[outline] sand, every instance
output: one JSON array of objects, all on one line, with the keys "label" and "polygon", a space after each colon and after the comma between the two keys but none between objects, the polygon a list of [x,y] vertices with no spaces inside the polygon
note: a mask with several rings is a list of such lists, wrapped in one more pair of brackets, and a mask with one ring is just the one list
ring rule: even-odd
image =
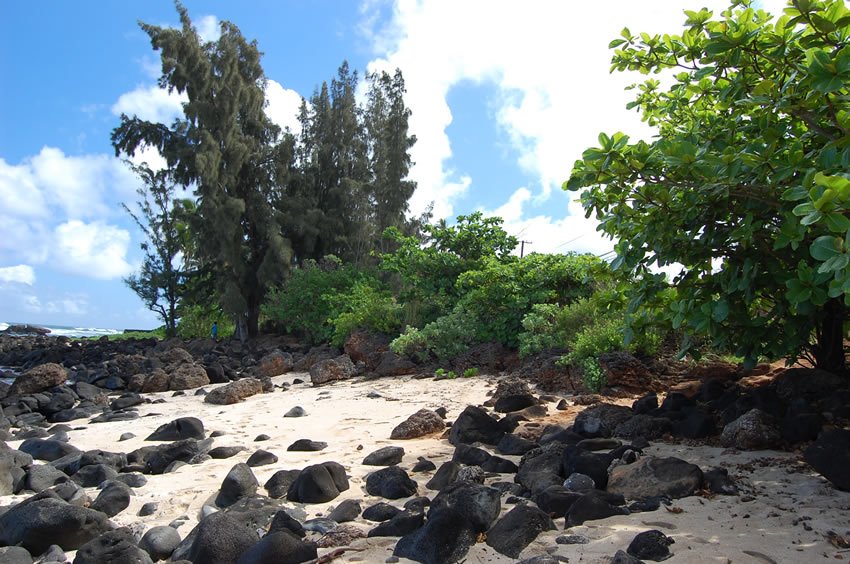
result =
[{"label": "sand", "polygon": [[[111,520],[120,526],[142,522],[146,528],[186,518],[178,530],[183,537],[197,524],[202,506],[213,499],[228,471],[260,448],[278,455],[278,463],[252,469],[261,485],[278,470],[295,469],[325,461],[339,461],[349,473],[351,488],[330,503],[305,505],[286,503],[286,507],[302,509],[308,518],[324,516],[343,499],[359,499],[363,508],[383,500],[365,494],[365,476],[378,468],[361,465],[365,455],[385,445],[404,446],[406,454],[400,466],[409,471],[421,455],[438,465],[450,459],[455,448],[439,436],[403,441],[389,440],[391,429],[419,409],[445,407],[451,421],[468,405],[481,405],[499,381],[495,376],[450,380],[399,378],[367,381],[359,379],[316,388],[309,384],[309,375],[292,373],[272,378],[276,385],[299,378],[306,382],[227,406],[205,404],[202,396],[172,397],[172,393],[148,394],[149,399],[165,401],[137,406],[141,417],[135,421],[91,424],[81,421],[72,422],[71,444],[82,450],[97,449],[125,452],[156,443],[143,440],[157,427],[181,416],[195,416],[203,421],[207,432],[225,431],[212,446],[244,446],[248,449],[233,457],[180,468],[170,474],[148,477],[148,484],[135,490],[130,506]],[[569,529],[566,533],[586,536],[591,542],[580,545],[558,545],[554,539],[565,534],[563,518],[554,520],[560,530],[542,534],[521,553],[521,559],[550,553],[565,556],[572,562],[605,562],[619,549],[625,550],[636,533],[655,528],[674,538],[672,562],[810,562],[850,559],[850,546],[842,547],[843,536],[850,540],[850,493],[840,492],[801,461],[799,454],[770,451],[742,452],[697,444],[654,443],[646,452],[653,455],[679,457],[707,469],[713,466],[725,466],[742,491],[738,496],[696,496],[674,501],[671,509],[608,518]],[[396,537],[357,540],[352,546],[363,550],[344,553],[337,562],[382,562],[392,555]],[[469,551],[466,563],[514,562],[480,542]],[[529,423],[531,431],[550,422],[567,425],[581,408],[577,406],[560,413],[551,402],[548,417]],[[319,452],[286,452],[287,446],[301,438],[327,442],[329,447]],[[434,472],[410,474],[418,482],[420,495],[436,495],[424,487]],[[142,504],[158,501],[158,511],[149,517],[136,516]],[[306,417],[284,419],[283,414],[296,405],[306,409]],[[7,496],[0,501],[4,506],[27,496]],[[129,430],[137,437],[119,442],[118,437]],[[374,525],[359,519],[354,523],[365,531]],[[270,440],[254,442],[259,434],[268,434]],[[513,475],[505,474],[499,479],[513,481]],[[513,507],[503,503],[503,513]],[[334,549],[320,549],[320,556]],[[400,507],[405,500],[390,502]],[[98,490],[88,492],[93,499]]]}]

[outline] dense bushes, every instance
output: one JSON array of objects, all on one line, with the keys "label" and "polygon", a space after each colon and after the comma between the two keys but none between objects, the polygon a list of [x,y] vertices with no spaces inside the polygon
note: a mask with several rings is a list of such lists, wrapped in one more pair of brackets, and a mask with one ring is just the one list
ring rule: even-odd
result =
[{"label": "dense bushes", "polygon": [[273,290],[262,312],[271,319],[279,323],[290,333],[298,335],[314,344],[328,342],[341,346],[354,328],[361,327],[392,334],[400,329],[401,309],[392,296],[372,273],[358,269],[352,265],[344,265],[335,257],[329,256],[318,262],[309,260],[302,268],[295,270],[286,284]]},{"label": "dense bushes", "polygon": [[194,304],[181,306],[179,321],[177,327],[177,336],[184,339],[210,337],[211,327],[214,322],[218,322],[218,338],[227,338],[233,336],[235,332],[235,325],[232,319],[223,315],[217,307]]},{"label": "dense bushes", "polygon": [[626,302],[607,264],[592,255],[552,255],[534,254],[521,258],[509,254],[517,242],[501,229],[501,219],[475,215],[458,217],[458,224],[450,227],[443,222],[424,228],[425,238],[406,237],[392,231],[388,233],[399,245],[396,251],[381,256],[381,270],[376,272],[345,265],[333,256],[295,270],[286,284],[274,290],[262,312],[290,332],[315,343],[328,342],[340,347],[355,328],[365,328],[397,337],[390,344],[392,350],[422,362],[449,361],[477,343],[494,342],[519,350],[522,357],[552,348],[567,348],[563,362],[582,368],[597,385],[601,377],[596,360],[600,353],[619,350],[651,354],[658,344],[657,332],[646,331],[624,343]]}]

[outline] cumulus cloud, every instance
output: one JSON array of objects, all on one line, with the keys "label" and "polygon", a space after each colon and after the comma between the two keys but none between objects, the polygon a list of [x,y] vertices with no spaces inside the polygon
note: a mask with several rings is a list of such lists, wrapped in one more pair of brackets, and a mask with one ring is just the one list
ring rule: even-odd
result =
[{"label": "cumulus cloud", "polygon": [[38,188],[50,207],[59,207],[69,218],[80,219],[100,217],[113,215],[119,211],[111,202],[114,196],[122,197],[132,194],[136,181],[131,172],[117,159],[103,154],[73,156],[67,155],[58,148],[44,147],[39,154],[25,161],[19,168],[26,174],[31,174]]},{"label": "cumulus cloud", "polygon": [[0,283],[16,283],[31,286],[35,283],[35,272],[31,266],[22,264],[14,266],[0,268]]},{"label": "cumulus cloud", "polygon": [[[595,145],[598,133],[622,130],[635,138],[649,138],[654,132],[624,107],[635,95],[623,88],[645,78],[637,74],[609,73],[611,54],[607,44],[626,26],[634,32],[678,33],[685,19],[683,10],[707,7],[718,13],[728,7],[728,0],[689,0],[673,4],[666,0],[608,0],[584,3],[551,1],[526,4],[504,1],[433,2],[417,0],[396,0],[390,24],[366,32],[378,57],[369,64],[369,71],[403,69],[408,93],[405,99],[413,112],[409,129],[419,138],[411,153],[415,164],[410,173],[419,185],[410,207],[417,212],[433,199],[437,216],[453,216],[455,200],[468,189],[475,190],[475,178],[464,177],[466,171],[447,168],[453,150],[446,130],[454,118],[446,98],[453,87],[466,81],[493,87],[493,99],[481,101],[494,109],[497,121],[515,153],[516,163],[535,181],[518,193],[520,186],[506,187],[515,190],[502,212],[521,210],[525,215],[548,199],[568,177],[573,164],[585,148]],[[541,234],[563,230],[591,243],[588,248],[603,248],[594,220],[584,220],[582,207],[571,201],[556,213],[516,219],[514,223],[547,222]],[[773,13],[781,12],[780,0],[767,0],[762,4]]]},{"label": "cumulus cloud", "polygon": [[47,213],[44,198],[36,183],[32,168],[27,166],[14,166],[10,165],[0,157],[0,199],[3,203],[3,209],[0,214],[25,218],[33,218],[44,217]]},{"label": "cumulus cloud", "polygon": [[[56,238],[66,232],[55,228],[62,221],[105,225],[125,216],[117,202],[132,200],[139,181],[119,159],[103,154],[72,156],[54,147],[44,147],[38,154],[14,165],[0,158],[0,200],[4,205],[0,207],[0,223],[3,227],[3,235],[0,239],[0,265],[21,262],[32,265],[46,264],[57,253],[61,262],[64,242]],[[127,244],[123,244],[124,253],[119,258],[118,265],[125,264]],[[89,276],[89,272],[77,271],[80,275]]]},{"label": "cumulus cloud", "polygon": [[49,299],[42,301],[38,296],[32,295],[22,295],[19,300],[22,308],[31,313],[65,314],[75,316],[85,315],[89,310],[87,297],[82,296],[66,296],[55,299]]},{"label": "cumulus cloud", "polygon": [[206,42],[217,41],[221,34],[219,19],[214,15],[205,15],[193,21],[194,26],[201,39]]},{"label": "cumulus cloud", "polygon": [[267,102],[265,112],[269,119],[282,128],[289,128],[293,133],[298,134],[301,128],[298,119],[298,114],[302,99],[301,95],[293,90],[284,88],[279,82],[269,79],[267,82],[265,93]]},{"label": "cumulus cloud", "polygon": [[122,94],[111,108],[112,113],[116,115],[125,114],[129,116],[136,116],[141,119],[153,122],[169,123],[182,114],[182,104],[188,101],[188,97],[184,94],[174,93],[155,85],[142,85],[129,92]]},{"label": "cumulus cloud", "polygon": [[111,279],[129,275],[134,269],[125,259],[130,241],[130,235],[126,230],[100,222],[87,223],[77,220],[70,220],[55,227],[55,253],[51,258],[57,266],[68,273],[102,279]]}]

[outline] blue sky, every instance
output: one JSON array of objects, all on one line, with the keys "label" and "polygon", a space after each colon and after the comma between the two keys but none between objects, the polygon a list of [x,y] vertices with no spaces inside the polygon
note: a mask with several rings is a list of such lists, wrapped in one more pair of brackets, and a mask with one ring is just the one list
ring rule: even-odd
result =
[{"label": "blue sky", "polygon": [[[412,132],[418,136],[411,176],[420,185],[411,203],[414,213],[433,201],[438,218],[480,210],[505,217],[507,230],[532,243],[528,250],[607,252],[612,244],[595,234],[595,222],[585,219],[574,196],[559,189],[582,150],[594,144],[599,131],[624,131],[638,138],[652,134],[625,105],[631,97],[623,88],[641,77],[608,74],[608,43],[625,26],[635,31],[678,33],[684,20],[682,9],[725,8],[726,1],[605,0],[589,3],[555,1],[515,2],[486,1],[370,0],[356,1],[254,0],[247,2],[186,0],[185,4],[202,36],[213,37],[219,21],[232,20],[248,39],[256,39],[264,56],[270,117],[282,125],[291,124],[301,96],[307,96],[324,80],[330,80],[344,58],[359,72],[401,68],[407,81]],[[140,234],[120,205],[134,201],[137,181],[113,153],[108,137],[121,112],[169,121],[179,110],[180,99],[157,89],[158,57],[136,21],[175,26],[177,18],[173,3],[167,0],[62,2],[35,0],[3,3],[0,7],[0,164],[0,320],[89,327],[146,328],[160,324],[120,279],[138,268]],[[783,4],[775,0],[765,3],[774,13]]]}]

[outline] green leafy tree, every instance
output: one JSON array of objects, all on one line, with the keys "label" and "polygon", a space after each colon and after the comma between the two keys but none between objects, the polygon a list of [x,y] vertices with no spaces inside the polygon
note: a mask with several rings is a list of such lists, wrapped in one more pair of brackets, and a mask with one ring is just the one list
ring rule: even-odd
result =
[{"label": "green leafy tree", "polygon": [[609,277],[600,259],[592,255],[561,255],[533,253],[521,259],[515,256],[501,261],[491,258],[486,261],[482,268],[465,272],[458,277],[456,288],[462,295],[459,301],[460,306],[475,317],[475,337],[477,342],[498,342],[515,349],[520,345],[519,337],[523,329],[522,321],[535,304],[569,304],[582,297],[589,297],[597,287],[599,281]]},{"label": "green leafy tree", "polygon": [[403,235],[399,229],[392,227],[386,231],[386,236],[397,243],[398,247],[393,252],[382,254],[382,269],[398,275],[401,281],[400,298],[414,313],[408,313],[408,324],[421,326],[452,310],[461,295],[456,286],[457,278],[464,272],[481,269],[487,260],[508,261],[512,250],[516,248],[518,242],[516,238],[507,234],[501,226],[503,222],[501,218],[493,217],[485,218],[482,213],[476,212],[467,216],[457,216],[457,224],[449,226],[444,219],[433,225],[429,224],[422,226],[423,237]]},{"label": "green leafy tree", "polygon": [[631,312],[668,286],[663,276],[650,273],[650,267],[680,263],[685,268],[671,281],[677,292],[663,313],[672,326],[709,336],[714,345],[732,349],[752,362],[761,353],[770,357],[810,355],[819,367],[839,372],[845,368],[843,340],[850,294],[850,142],[850,13],[842,0],[793,0],[778,20],[740,0],[717,17],[709,11],[686,12],[685,30],[679,35],[634,34],[627,29],[610,46],[615,49],[611,70],[673,75],[669,89],[653,78],[637,86],[637,98],[629,106],[640,110],[645,121],[659,130],[655,141],[632,143],[625,134],[599,135],[599,147],[588,149],[576,163],[565,189],[582,191],[584,208],[600,220],[600,229],[617,240],[615,267],[638,275]]},{"label": "green leafy tree", "polygon": [[182,241],[185,224],[180,220],[185,216],[180,212],[185,207],[175,197],[175,187],[167,170],[154,172],[146,165],[135,166],[127,163],[142,181],[145,187],[136,188],[140,199],[137,203],[138,213],[123,203],[124,208],[147,238],[140,245],[144,255],[140,271],[124,279],[126,285],[141,298],[148,309],[156,313],[164,323],[166,337],[176,336],[178,310],[187,273],[181,266]]},{"label": "green leafy tree", "polygon": [[204,42],[195,29],[185,8],[177,2],[181,28],[162,27],[141,23],[141,28],[150,37],[153,48],[160,52],[162,65],[159,86],[187,95],[188,101],[182,105],[184,116],[169,125],[154,123],[122,115],[120,125],[113,131],[112,140],[116,153],[134,154],[144,146],[154,146],[163,155],[174,178],[181,184],[196,186],[197,208],[192,226],[198,258],[212,278],[224,311],[236,320],[242,337],[257,335],[260,308],[269,287],[282,281],[288,269],[290,254],[289,243],[282,237],[280,215],[270,204],[281,168],[275,163],[291,161],[291,145],[266,115],[264,89],[266,82],[256,42],[247,42],[234,23],[221,22],[221,36],[214,42]]}]

